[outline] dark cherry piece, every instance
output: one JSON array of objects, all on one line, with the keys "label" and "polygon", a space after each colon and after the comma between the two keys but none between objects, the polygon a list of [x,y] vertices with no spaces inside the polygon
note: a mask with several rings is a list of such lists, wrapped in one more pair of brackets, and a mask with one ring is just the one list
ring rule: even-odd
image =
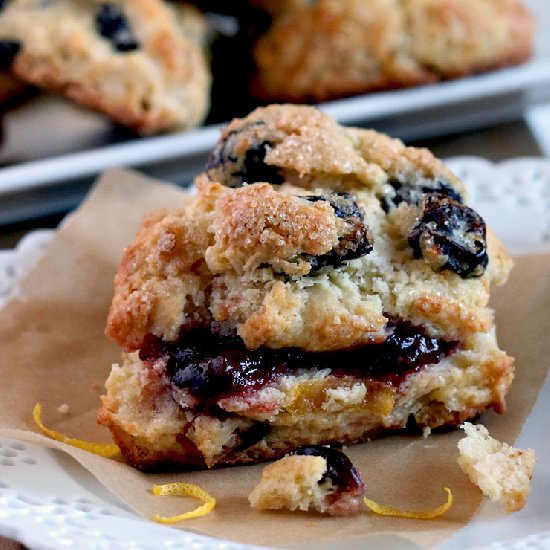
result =
[{"label": "dark cherry piece", "polygon": [[258,121],[254,121],[236,128],[224,136],[223,140],[219,141],[213,151],[209,155],[205,170],[208,171],[212,169],[223,167],[228,162],[236,163],[238,159],[233,150],[235,137],[238,136],[250,127],[259,126],[265,126],[265,122],[260,120]]},{"label": "dark cherry piece", "polygon": [[317,456],[324,458],[327,464],[327,470],[322,479],[321,483],[329,478],[335,486],[341,491],[345,491],[364,490],[364,486],[359,473],[350,460],[343,452],[334,448],[318,445],[306,445],[298,448],[293,452],[294,455]]},{"label": "dark cherry piece", "polygon": [[253,146],[246,151],[244,160],[241,169],[234,172],[231,175],[247,183],[266,182],[277,185],[283,183],[284,179],[280,174],[278,168],[274,166],[265,163],[265,158],[268,151],[274,144],[266,141]]},{"label": "dark cherry piece", "polygon": [[117,51],[124,52],[132,51],[138,49],[140,45],[133,35],[127,20],[122,9],[119,5],[111,3],[104,3],[100,5],[99,11],[96,17],[96,24],[99,34],[105,38],[109,39]]},{"label": "dark cherry piece", "polygon": [[340,237],[337,245],[329,252],[320,256],[307,255],[304,259],[310,263],[311,267],[310,274],[314,274],[322,268],[328,266],[337,268],[347,261],[367,255],[372,251],[374,238],[364,221],[364,212],[357,204],[356,200],[351,194],[344,192],[340,193],[332,193],[328,196],[318,195],[303,197],[311,202],[326,201],[332,206],[337,217],[346,221],[349,225],[349,231]]},{"label": "dark cherry piece", "polygon": [[416,185],[404,183],[394,180],[388,182],[392,189],[386,194],[382,200],[382,207],[386,213],[403,203],[414,205],[419,205],[423,197],[427,194],[436,194],[448,197],[462,204],[463,199],[460,193],[453,188],[449,183],[440,179],[437,179],[429,182],[425,182],[421,185]]},{"label": "dark cherry piece", "polygon": [[221,168],[226,172],[225,177],[221,183],[229,187],[235,188],[240,187],[245,183],[252,183],[265,182],[277,185],[283,183],[284,179],[280,173],[279,168],[265,163],[265,157],[270,147],[274,147],[272,142],[264,141],[251,145],[243,156],[236,153],[236,149],[240,135],[251,128],[257,126],[265,126],[265,122],[260,120],[248,123],[228,133],[218,145],[210,156],[206,167],[207,171],[214,169]]},{"label": "dark cherry piece", "polygon": [[337,217],[348,221],[352,218],[362,220],[364,216],[363,210],[358,206],[354,196],[346,192],[332,192],[328,196],[320,195],[316,195],[304,196],[304,198],[311,202],[328,201],[333,208]]},{"label": "dark cherry piece", "polygon": [[272,383],[278,377],[304,369],[317,370],[329,368],[335,376],[352,375],[360,379],[373,379],[389,385],[397,386],[411,373],[416,372],[426,365],[435,363],[455,350],[458,343],[430,338],[420,329],[404,322],[390,324],[388,337],[381,343],[367,345],[356,349],[321,353],[305,352],[295,348],[247,350],[239,337],[223,338],[205,330],[196,330],[182,333],[177,342],[168,343],[152,335],[146,336],[138,356],[144,361],[153,362],[164,358],[167,363],[167,374],[175,386],[189,390],[193,395],[215,401],[222,397],[242,395],[258,390]]},{"label": "dark cherry piece", "polygon": [[13,39],[4,39],[0,41],[0,69],[4,70],[9,68],[12,64],[16,56],[20,52],[22,45],[20,41]]},{"label": "dark cherry piece", "polygon": [[408,241],[414,252],[415,258],[422,258],[427,250],[444,261],[439,263],[437,267],[451,270],[464,278],[470,278],[482,276],[488,263],[486,236],[486,226],[484,220],[472,209],[459,203],[451,198],[440,195],[426,195],[421,203],[423,213],[421,219],[408,236]]}]

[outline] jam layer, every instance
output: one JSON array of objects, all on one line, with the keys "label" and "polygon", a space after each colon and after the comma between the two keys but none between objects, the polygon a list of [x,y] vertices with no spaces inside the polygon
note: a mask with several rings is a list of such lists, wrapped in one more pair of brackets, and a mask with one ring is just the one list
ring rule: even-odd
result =
[{"label": "jam layer", "polygon": [[316,371],[329,368],[334,376],[353,376],[359,379],[373,379],[391,386],[399,386],[407,376],[429,364],[437,363],[456,349],[459,342],[431,338],[422,329],[405,322],[392,322],[389,326],[389,333],[384,341],[363,346],[359,348],[333,352],[313,353],[293,348],[248,350],[239,337],[221,337],[206,330],[196,330],[182,333],[177,342],[166,342],[152,335],[146,335],[139,354],[141,360],[150,363],[163,358],[166,362],[168,375],[173,385],[189,391],[196,397],[210,399],[249,394],[271,384],[279,377],[305,370]]}]

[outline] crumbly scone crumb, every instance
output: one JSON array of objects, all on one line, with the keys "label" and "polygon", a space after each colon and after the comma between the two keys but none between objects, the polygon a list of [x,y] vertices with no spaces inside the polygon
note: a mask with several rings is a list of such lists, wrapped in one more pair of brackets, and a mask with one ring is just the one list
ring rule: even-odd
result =
[{"label": "crumbly scone crumb", "polygon": [[263,470],[261,479],[249,496],[249,501],[252,506],[261,510],[286,508],[292,510],[300,510],[307,511],[310,507],[320,508],[327,491],[322,488],[319,483],[327,467],[326,460],[321,457],[300,456],[294,455],[285,457],[269,465]]},{"label": "crumbly scone crumb", "polygon": [[362,507],[364,488],[357,471],[347,457],[340,451],[320,446],[306,446],[298,449],[295,454],[287,456],[269,465],[263,470],[261,479],[249,496],[249,501],[252,506],[261,510],[287,509],[291,510],[314,511],[335,516],[349,515],[359,512]]},{"label": "crumbly scone crumb", "polygon": [[519,511],[525,504],[531,488],[530,483],[536,460],[535,451],[529,448],[524,450],[512,447],[491,437],[487,429],[482,425],[476,425],[466,422],[461,427],[465,430],[466,436],[458,442],[459,455],[458,462],[462,469],[481,490],[485,495],[490,497],[493,502],[502,501],[507,513]]}]

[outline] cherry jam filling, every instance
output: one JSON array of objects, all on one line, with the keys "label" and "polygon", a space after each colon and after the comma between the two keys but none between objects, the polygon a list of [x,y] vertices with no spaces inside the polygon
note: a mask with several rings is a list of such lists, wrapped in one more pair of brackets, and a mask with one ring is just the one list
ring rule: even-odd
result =
[{"label": "cherry jam filling", "polygon": [[349,492],[363,492],[364,486],[358,471],[353,465],[350,459],[344,453],[337,449],[320,445],[307,445],[297,448],[293,453],[294,455],[317,456],[324,458],[327,464],[327,470],[321,479],[320,484],[329,479],[335,487],[337,487],[339,493],[344,491]]},{"label": "cherry jam filling", "polygon": [[247,395],[272,383],[279,377],[295,373],[299,370],[315,370],[330,369],[334,376],[350,375],[362,379],[373,379],[391,386],[399,386],[407,376],[427,365],[436,363],[456,350],[458,342],[432,338],[421,329],[406,322],[390,322],[389,333],[383,342],[363,346],[359,348],[332,352],[307,352],[294,348],[248,350],[239,337],[222,337],[207,330],[196,330],[182,333],[177,342],[166,342],[153,335],[146,336],[139,353],[141,361],[152,363],[160,359],[166,359],[167,373],[172,384],[179,388],[187,390],[196,397],[216,400],[223,397]]}]

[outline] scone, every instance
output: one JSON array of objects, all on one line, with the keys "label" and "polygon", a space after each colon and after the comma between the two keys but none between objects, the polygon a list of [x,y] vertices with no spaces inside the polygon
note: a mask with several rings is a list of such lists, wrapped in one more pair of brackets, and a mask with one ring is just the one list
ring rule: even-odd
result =
[{"label": "scone", "polygon": [[363,507],[363,498],[365,487],[358,471],[343,452],[329,447],[312,445],[300,447],[293,453],[265,467],[261,479],[250,494],[248,500],[253,507],[263,510],[283,509],[307,511],[311,510],[334,516],[352,515],[359,512]]},{"label": "scone", "polygon": [[209,74],[201,42],[204,38],[205,26],[202,15],[190,6],[173,7],[160,0],[115,0],[104,2],[93,0],[6,0],[0,13],[0,49],[3,67],[10,67],[14,75],[21,80],[63,95],[83,105],[105,113],[118,122],[142,133],[153,133],[195,126],[202,121],[208,108]]},{"label": "scone", "polygon": [[129,462],[142,469],[167,464],[209,467],[278,458],[303,444],[355,443],[380,433],[415,425],[421,429],[455,426],[491,407],[502,413],[513,374],[513,360],[496,346],[492,310],[487,306],[491,283],[503,284],[512,265],[507,253],[476,212],[465,205],[465,191],[460,181],[426,150],[413,149],[374,131],[343,128],[316,108],[273,105],[227,125],[204,173],[196,179],[196,192],[179,212],[158,212],[145,222],[132,245],[127,248],[115,280],[115,291],[106,331],[125,351],[122,363],[113,367],[98,420],[109,427]]},{"label": "scone", "polygon": [[432,71],[440,77],[450,78],[520,63],[526,60],[532,52],[534,29],[534,21],[532,16],[527,10],[522,0],[406,0],[406,16],[408,23],[408,38],[411,52],[417,62]]},{"label": "scone", "polygon": [[533,37],[533,20],[520,0],[314,0],[288,0],[281,2],[254,0],[254,4],[264,8],[273,16],[273,23],[254,45],[253,54],[257,69],[252,91],[261,99],[295,101],[320,101],[375,90],[408,86],[455,77],[519,63],[530,57]]}]

